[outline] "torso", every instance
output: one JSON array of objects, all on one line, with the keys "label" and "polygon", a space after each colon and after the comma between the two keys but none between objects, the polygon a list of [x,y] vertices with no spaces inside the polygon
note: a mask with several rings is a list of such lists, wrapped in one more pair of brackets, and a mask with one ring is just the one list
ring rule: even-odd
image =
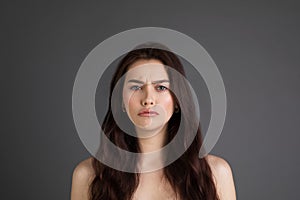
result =
[{"label": "torso", "polygon": [[[145,173],[140,175],[140,181],[138,187],[135,192],[132,200],[164,200],[166,199],[179,200],[179,198],[176,198],[175,194],[172,188],[162,178],[162,172],[154,172],[150,173]],[[217,187],[218,194],[221,200],[226,194],[227,196],[223,198],[231,197],[229,199],[236,199],[233,180],[231,171],[230,167],[226,161],[216,156],[208,155],[206,158],[211,168],[213,176],[213,179]],[[79,164],[76,168],[75,177],[79,176],[79,180],[76,179],[74,183],[80,180],[80,188],[76,190],[83,191],[88,193],[88,188],[94,177],[94,170],[92,166],[92,158],[89,158]],[[220,189],[225,188],[227,189],[223,189],[223,193]],[[230,186],[227,186],[229,182]],[[84,182],[86,184],[81,184]],[[77,194],[72,195],[76,196]]]},{"label": "torso", "polygon": [[169,184],[165,180],[161,178],[161,172],[152,172],[150,173],[141,174],[140,176],[140,180],[139,185],[135,193],[134,192],[133,200],[179,200],[176,197],[175,193]]}]

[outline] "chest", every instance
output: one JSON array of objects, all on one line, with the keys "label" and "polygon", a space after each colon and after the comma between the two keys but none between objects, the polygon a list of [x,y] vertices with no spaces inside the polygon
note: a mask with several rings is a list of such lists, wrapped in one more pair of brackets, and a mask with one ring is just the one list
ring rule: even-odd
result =
[{"label": "chest", "polygon": [[158,180],[154,178],[155,179],[143,179],[141,180],[137,189],[134,195],[133,200],[178,200],[178,198],[176,198],[176,195],[170,184],[166,183],[166,181],[160,180]]}]

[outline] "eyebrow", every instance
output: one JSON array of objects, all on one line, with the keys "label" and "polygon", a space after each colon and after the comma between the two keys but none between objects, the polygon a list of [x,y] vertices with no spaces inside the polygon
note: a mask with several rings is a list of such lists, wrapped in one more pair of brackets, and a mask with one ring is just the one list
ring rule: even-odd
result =
[{"label": "eyebrow", "polygon": [[[171,81],[164,79],[162,80],[153,81],[152,84],[165,83],[165,82],[169,83]],[[134,79],[132,79],[127,82],[129,82],[141,84],[146,84],[142,81]]]}]

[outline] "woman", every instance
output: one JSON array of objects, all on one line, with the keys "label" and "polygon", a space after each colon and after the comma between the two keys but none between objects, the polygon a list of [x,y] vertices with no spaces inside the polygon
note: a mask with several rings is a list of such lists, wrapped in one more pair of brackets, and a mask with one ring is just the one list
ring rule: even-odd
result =
[{"label": "woman", "polygon": [[[116,162],[121,159],[125,166],[132,165],[138,172],[146,172],[142,170],[149,169],[147,173],[134,173],[117,170],[105,165],[94,158],[90,158],[79,163],[73,173],[71,200],[78,200],[119,199],[130,200],[186,199],[195,200],[232,200],[236,199],[234,184],[231,170],[229,164],[221,158],[209,154],[203,158],[199,158],[199,151],[202,144],[202,138],[194,107],[193,106],[191,93],[188,85],[185,80],[185,73],[182,65],[177,56],[159,44],[145,44],[128,53],[120,62],[111,83],[109,109],[102,125],[103,132],[115,145],[130,152],[145,153],[157,151],[170,144],[169,150],[163,152],[153,161],[144,161],[143,157],[133,158],[125,158],[118,153],[110,158],[107,144],[102,141],[96,158],[106,159],[114,158]],[[183,155],[177,149],[185,149]],[[112,98],[114,93],[121,96]],[[171,160],[175,156],[176,160]],[[171,142],[174,138],[175,142]]]}]

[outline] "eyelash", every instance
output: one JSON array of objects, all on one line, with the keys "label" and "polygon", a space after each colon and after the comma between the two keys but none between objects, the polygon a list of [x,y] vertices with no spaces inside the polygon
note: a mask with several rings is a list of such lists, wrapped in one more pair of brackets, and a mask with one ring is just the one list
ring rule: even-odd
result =
[{"label": "eyelash", "polygon": [[[159,85],[155,88],[159,91],[163,91],[168,90],[168,88],[162,85]],[[130,90],[132,90],[136,91],[142,89],[142,87],[135,85],[136,86],[132,86],[131,85]]]},{"label": "eyelash", "polygon": [[135,90],[133,91],[139,90],[142,88],[138,86],[132,86],[131,85],[130,90]]},{"label": "eyelash", "polygon": [[164,89],[160,89],[158,90],[163,91],[168,90],[168,88],[162,85],[158,85],[160,86],[157,86],[157,88],[162,88]]}]

